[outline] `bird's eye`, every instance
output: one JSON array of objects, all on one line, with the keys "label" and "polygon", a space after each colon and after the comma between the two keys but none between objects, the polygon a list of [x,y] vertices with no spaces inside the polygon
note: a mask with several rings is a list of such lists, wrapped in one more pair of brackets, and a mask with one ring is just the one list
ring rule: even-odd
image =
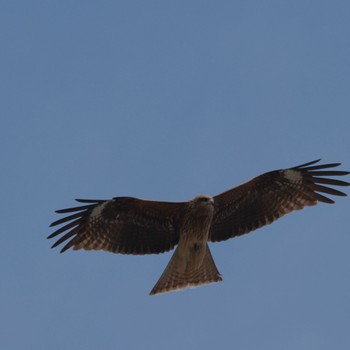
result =
[{"label": "bird's eye", "polygon": [[206,203],[211,203],[214,201],[210,198],[206,197],[202,197],[201,200],[201,202]]}]

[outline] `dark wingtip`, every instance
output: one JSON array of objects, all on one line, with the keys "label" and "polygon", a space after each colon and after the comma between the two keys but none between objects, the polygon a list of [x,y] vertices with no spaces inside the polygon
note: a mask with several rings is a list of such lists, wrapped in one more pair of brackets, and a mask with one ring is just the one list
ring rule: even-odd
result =
[{"label": "dark wingtip", "polygon": [[292,168],[299,168],[309,166],[317,163],[321,161],[321,158],[315,160],[299,165],[298,165]]},{"label": "dark wingtip", "polygon": [[[51,247],[51,249],[53,249],[58,246],[58,244],[56,241]],[[48,236],[48,238],[49,238],[49,237]]]},{"label": "dark wingtip", "polygon": [[[56,231],[52,233],[45,238],[50,239],[56,236],[56,232],[58,231]],[[50,226],[51,228],[51,225]]]},{"label": "dark wingtip", "polygon": [[[59,252],[59,253],[63,253],[71,247],[71,244],[68,244],[71,242],[68,242]],[[65,241],[63,239],[56,241],[51,247],[51,249],[54,249],[55,248],[63,242],[61,241]]]},{"label": "dark wingtip", "polygon": [[91,204],[96,203],[94,204],[100,203],[106,200],[98,200],[94,199],[96,200],[90,199],[76,199],[74,200],[80,203],[89,203]]}]

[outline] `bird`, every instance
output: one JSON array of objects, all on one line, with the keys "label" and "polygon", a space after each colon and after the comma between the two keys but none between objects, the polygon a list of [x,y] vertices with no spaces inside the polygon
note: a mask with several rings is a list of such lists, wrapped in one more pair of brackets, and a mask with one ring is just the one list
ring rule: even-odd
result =
[{"label": "bird", "polygon": [[75,199],[82,205],[70,208],[57,210],[56,213],[69,215],[51,223],[50,227],[62,226],[48,236],[49,239],[61,236],[52,246],[52,249],[63,243],[62,253],[68,249],[100,250],[122,254],[142,255],[164,253],[176,248],[169,262],[150,293],[152,295],[190,288],[222,281],[222,277],[217,268],[207,243],[223,241],[246,234],[271,223],[289,213],[321,202],[331,204],[334,200],[324,195],[344,196],[348,194],[328,186],[349,186],[350,183],[329,177],[349,175],[349,171],[333,170],[342,163],[319,164],[319,159],[289,168],[270,171],[256,177],[245,183],[214,196],[202,194],[184,202],[171,202],[147,200],[131,197],[116,197],[106,200]]}]

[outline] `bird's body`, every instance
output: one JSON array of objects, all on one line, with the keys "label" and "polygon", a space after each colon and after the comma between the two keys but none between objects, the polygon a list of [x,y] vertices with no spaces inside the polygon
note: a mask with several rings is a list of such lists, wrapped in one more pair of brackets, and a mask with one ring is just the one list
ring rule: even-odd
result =
[{"label": "bird's body", "polygon": [[270,223],[288,213],[315,204],[319,201],[327,203],[334,202],[320,193],[342,196],[347,195],[326,185],[341,186],[350,186],[348,182],[327,178],[323,176],[342,176],[350,173],[345,171],[325,170],[339,165],[339,163],[320,165],[312,165],[319,161],[314,161],[293,168],[278,170],[263,174],[241,185],[216,196],[200,195],[187,202],[168,202],[150,201],[127,197],[117,197],[110,200],[76,200],[86,205],[56,211],[60,213],[74,213],[55,222],[51,226],[66,224],[48,237],[52,238],[68,230],[53,246],[54,247],[70,239],[61,251],[69,249],[102,250],[124,254],[155,254],[165,252],[177,247],[165,270],[151,292],[151,295],[221,281],[221,276],[216,267],[208,246],[208,242],[223,241],[249,232]]},{"label": "bird's body", "polygon": [[214,201],[212,197],[205,195],[200,195],[188,202],[188,207],[185,212],[183,220],[179,230],[179,243],[171,259],[159,280],[151,292],[151,295],[178,289],[221,281],[222,279],[216,267],[208,246],[208,237],[214,213]]}]

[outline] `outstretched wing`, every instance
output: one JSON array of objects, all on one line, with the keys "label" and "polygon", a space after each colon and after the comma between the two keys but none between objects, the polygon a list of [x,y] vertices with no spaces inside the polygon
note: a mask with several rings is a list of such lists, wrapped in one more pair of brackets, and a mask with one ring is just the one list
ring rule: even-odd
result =
[{"label": "outstretched wing", "polygon": [[148,254],[159,253],[171,250],[179,241],[178,218],[184,208],[184,203],[180,203],[149,201],[127,197],[119,197],[111,200],[76,200],[86,205],[55,211],[62,214],[73,213],[68,216],[56,221],[50,226],[65,225],[47,237],[52,238],[64,233],[65,234],[54,243],[53,248],[66,241],[66,245],[60,251],[63,252],[71,247],[75,250],[79,249],[92,250],[103,250],[115,253],[130,254]]},{"label": "outstretched wing", "polygon": [[342,176],[350,173],[346,171],[325,170],[325,169],[337,167],[340,163],[327,164],[321,165],[315,165],[319,160],[307,163],[288,169],[274,171],[263,174],[242,185],[225,192],[214,197],[216,208],[210,233],[209,240],[213,242],[220,241],[244,234],[271,223],[284,215],[293,211],[301,209],[307,206],[315,205],[318,201],[328,203],[334,203],[334,201],[319,193],[323,193],[338,196],[345,196],[346,194],[325,185],[342,186],[350,186],[348,182],[327,178],[327,176]]}]

